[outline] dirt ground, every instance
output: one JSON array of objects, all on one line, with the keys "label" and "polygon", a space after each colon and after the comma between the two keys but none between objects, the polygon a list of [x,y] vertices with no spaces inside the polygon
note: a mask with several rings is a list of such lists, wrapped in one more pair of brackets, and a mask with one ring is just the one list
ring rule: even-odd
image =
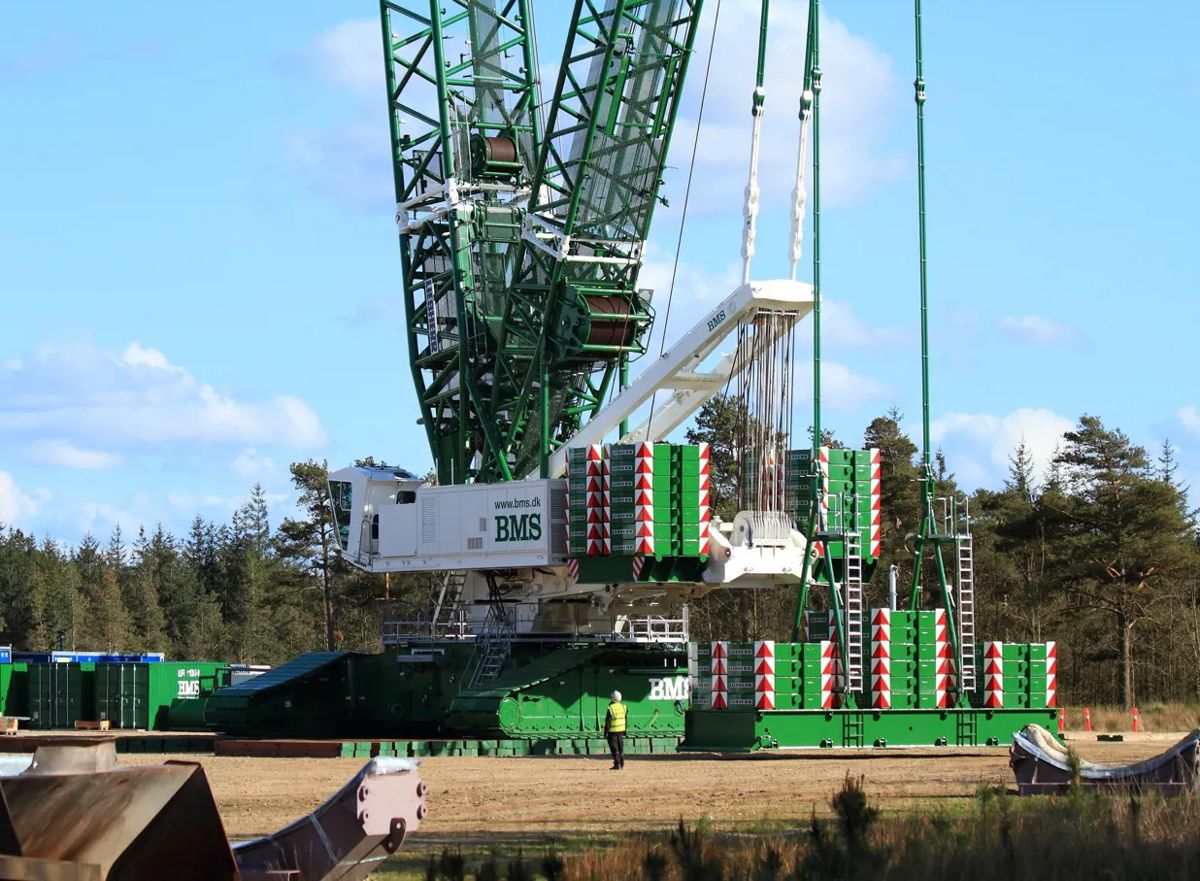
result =
[{"label": "dirt ground", "polygon": [[[481,841],[497,836],[576,838],[661,829],[679,821],[705,819],[722,828],[753,828],[767,822],[807,820],[814,809],[825,814],[829,798],[847,774],[863,777],[869,797],[886,811],[927,810],[931,804],[953,807],[959,800],[973,796],[981,785],[1012,785],[1006,750],[782,751],[727,758],[707,756],[632,756],[623,772],[609,771],[607,759],[578,757],[447,757],[422,759],[420,772],[429,786],[429,815],[417,835],[428,842]],[[245,838],[268,832],[311,810],[362,766],[360,759],[303,759],[176,756],[182,760],[198,760],[205,768],[230,837]],[[1081,732],[1068,739],[1084,759],[1109,762],[1132,761],[1162,751],[1183,734],[1129,734],[1125,743],[1101,743]],[[121,759],[131,763],[158,763],[166,757],[131,755]]]}]

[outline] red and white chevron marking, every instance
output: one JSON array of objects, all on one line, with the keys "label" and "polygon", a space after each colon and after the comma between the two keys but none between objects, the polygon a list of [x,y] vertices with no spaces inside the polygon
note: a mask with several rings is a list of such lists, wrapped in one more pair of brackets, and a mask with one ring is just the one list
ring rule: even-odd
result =
[{"label": "red and white chevron marking", "polygon": [[640,443],[637,449],[635,460],[634,480],[636,553],[654,556],[655,552],[654,525],[655,521],[653,486],[654,445],[650,443]]},{"label": "red and white chevron marking", "polygon": [[711,644],[711,676],[712,680],[710,702],[710,708],[719,710],[728,709],[728,655],[729,645],[728,641],[716,641]]},{"label": "red and white chevron marking", "polygon": [[1046,683],[1047,707],[1053,708],[1057,706],[1057,699],[1056,695],[1057,689],[1056,683],[1057,675],[1057,643],[1052,641],[1046,643],[1047,649],[1047,670]]},{"label": "red and white chevron marking", "polygon": [[588,556],[603,555],[606,541],[609,535],[608,510],[602,446],[598,443],[588,446],[586,465],[586,479],[585,510],[587,519],[586,552]]},{"label": "red and white chevron marking", "polygon": [[820,642],[822,658],[820,670],[821,705],[822,709],[834,709],[834,702],[833,681],[834,677],[833,652],[833,643],[827,640]]},{"label": "red and white chevron marking", "polygon": [[939,608],[934,610],[935,620],[934,662],[934,672],[936,707],[944,708],[949,706],[949,689],[952,667],[950,645],[948,638],[948,617],[945,609]]},{"label": "red and white chevron marking", "polygon": [[775,672],[775,641],[754,641],[755,709],[775,709],[776,703]]},{"label": "red and white chevron marking", "polygon": [[984,708],[1002,708],[1004,696],[1003,669],[1003,642],[985,642],[983,659],[984,667]]},{"label": "red and white chevron marking", "polygon": [[871,519],[869,545],[869,555],[873,558],[879,558],[881,553],[881,454],[879,448],[871,448],[867,450],[870,463],[870,505]]},{"label": "red and white chevron marking", "polygon": [[822,446],[818,450],[819,500],[819,524],[822,529],[828,529],[829,499],[829,447]]},{"label": "red and white chevron marking", "polygon": [[710,445],[702,442],[699,446],[699,478],[698,483],[699,489],[697,502],[699,509],[699,554],[704,555],[710,554],[709,531],[711,516]]},{"label": "red and white chevron marking", "polygon": [[603,555],[611,555],[611,488],[610,475],[611,463],[606,454],[601,461],[601,470],[604,506],[603,513],[604,524]]},{"label": "red and white chevron marking", "polygon": [[638,580],[644,568],[647,559],[643,556],[635,556],[632,558],[631,569],[631,576],[634,581]]},{"label": "red and white chevron marking", "polygon": [[870,679],[871,683],[871,707],[881,709],[889,709],[892,705],[891,670],[891,610],[887,608],[877,608],[870,611],[871,633]]}]

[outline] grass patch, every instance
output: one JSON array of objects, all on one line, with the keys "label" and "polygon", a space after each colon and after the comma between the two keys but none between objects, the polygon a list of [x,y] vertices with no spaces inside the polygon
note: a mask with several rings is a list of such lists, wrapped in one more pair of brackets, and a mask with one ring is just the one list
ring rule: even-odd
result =
[{"label": "grass patch", "polygon": [[[1189,732],[1200,726],[1200,707],[1194,704],[1150,702],[1138,705],[1141,730],[1151,732]],[[1130,709],[1107,705],[1090,706],[1093,730],[1104,732],[1127,732],[1131,730]],[[1068,707],[1066,711],[1066,727],[1070,730],[1080,731],[1084,729],[1084,705]]]},{"label": "grass patch", "polygon": [[1039,879],[1153,878],[1158,881],[1200,878],[1200,799],[1185,797],[1166,799],[1152,795],[1107,795],[1079,788],[1062,797],[1017,798],[1001,788],[982,788],[966,810],[908,815],[881,815],[859,778],[849,777],[830,801],[831,817],[815,816],[802,825],[742,832],[719,831],[681,821],[673,831],[626,836],[607,842],[512,843],[461,849],[451,847],[404,855],[404,864],[390,863],[373,877],[383,881],[535,881],[859,881],[1003,881]]}]

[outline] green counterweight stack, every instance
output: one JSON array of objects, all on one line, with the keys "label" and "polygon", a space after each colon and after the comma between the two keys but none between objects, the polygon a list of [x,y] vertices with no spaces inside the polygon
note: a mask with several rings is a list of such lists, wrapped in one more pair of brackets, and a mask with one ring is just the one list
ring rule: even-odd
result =
[{"label": "green counterweight stack", "polygon": [[982,706],[986,708],[1051,708],[1056,706],[1057,650],[1055,642],[1038,643],[986,642],[977,668],[983,670],[983,685]]},{"label": "green counterweight stack", "polygon": [[641,444],[598,445],[567,450],[567,553],[578,568],[580,581],[607,581],[644,578],[666,581],[696,579],[709,553],[709,445]]},{"label": "green counterweight stack", "polygon": [[749,643],[718,642],[689,645],[689,670],[692,706],[701,709],[727,710],[732,709],[828,709],[833,707],[833,646],[829,641],[799,643],[764,641]]},{"label": "green counterweight stack", "polygon": [[[590,533],[594,534],[595,540],[602,540],[608,526],[601,521],[601,514],[595,505],[589,505],[590,493],[602,494],[603,490],[601,470],[602,466],[599,456],[592,463],[588,455],[594,448],[569,448],[567,458],[567,545],[569,557],[586,557]],[[593,522],[589,522],[589,511],[594,516]]]},{"label": "green counterweight stack", "polygon": [[936,709],[950,706],[950,693],[953,680],[952,654],[948,637],[948,619],[945,609],[910,611],[882,608],[871,610],[871,654],[870,669],[871,707],[877,709]]}]

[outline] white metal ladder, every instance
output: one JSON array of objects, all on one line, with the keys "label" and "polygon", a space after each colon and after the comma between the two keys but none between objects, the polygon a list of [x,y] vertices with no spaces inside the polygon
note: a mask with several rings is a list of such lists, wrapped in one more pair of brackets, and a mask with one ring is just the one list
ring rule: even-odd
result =
[{"label": "white metal ladder", "polygon": [[957,575],[956,581],[957,595],[957,616],[959,645],[958,674],[958,688],[960,692],[974,690],[976,686],[975,634],[973,591],[973,542],[967,505],[965,500],[963,505],[962,528],[955,532]]},{"label": "white metal ladder", "polygon": [[466,578],[466,572],[461,570],[452,570],[444,573],[438,596],[434,606],[432,620],[432,635],[436,637],[451,626],[453,614],[458,605]]},{"label": "white metal ladder", "polygon": [[861,535],[855,523],[844,534],[845,570],[843,597],[847,652],[846,665],[846,684],[849,691],[860,691],[863,686],[864,627]]}]

